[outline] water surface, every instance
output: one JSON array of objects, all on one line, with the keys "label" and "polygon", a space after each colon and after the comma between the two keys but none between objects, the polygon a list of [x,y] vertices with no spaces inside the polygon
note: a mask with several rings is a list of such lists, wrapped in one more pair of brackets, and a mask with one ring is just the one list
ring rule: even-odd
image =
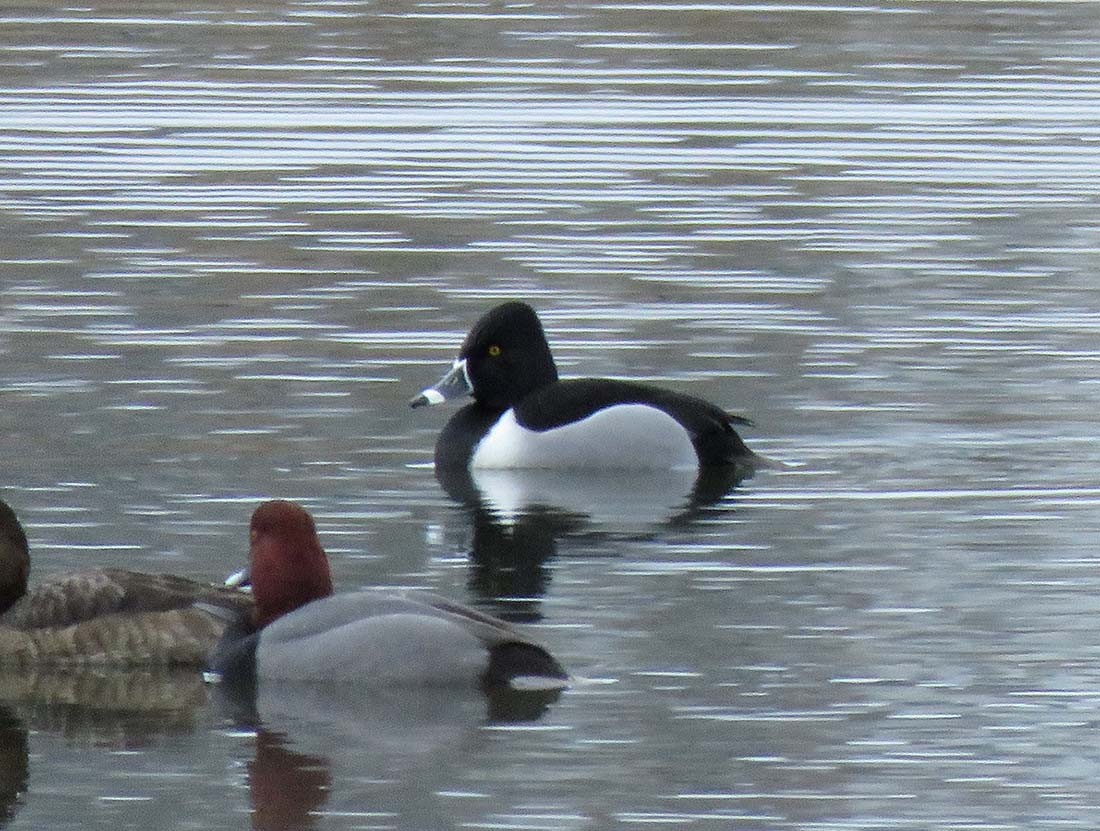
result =
[{"label": "water surface", "polygon": [[[243,562],[247,515],[263,497],[299,498],[314,512],[339,586],[418,585],[527,623],[578,676],[574,687],[527,721],[500,720],[479,700],[368,702],[273,696],[251,722],[188,677],[3,678],[0,824],[13,828],[979,828],[1096,827],[1100,658],[1096,634],[1100,300],[1095,279],[1100,151],[1100,31],[1089,3],[424,3],[388,2],[26,5],[0,10],[0,447],[2,496],[20,511],[34,548],[36,575],[104,563],[217,579]],[[643,378],[705,397],[753,418],[748,444],[789,464],[691,505],[684,483],[499,481],[457,492],[427,465],[445,411],[408,411],[406,400],[448,366],[468,326],[492,303],[520,296],[540,309],[563,374]]]}]

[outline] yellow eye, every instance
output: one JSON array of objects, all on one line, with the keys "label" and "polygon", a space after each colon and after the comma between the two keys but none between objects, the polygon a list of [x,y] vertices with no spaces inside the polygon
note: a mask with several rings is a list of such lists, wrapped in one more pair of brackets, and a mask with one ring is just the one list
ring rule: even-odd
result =
[{"label": "yellow eye", "polygon": [[494,344],[488,347],[488,352],[489,356],[493,357],[497,357],[501,355],[502,351],[501,346]]}]

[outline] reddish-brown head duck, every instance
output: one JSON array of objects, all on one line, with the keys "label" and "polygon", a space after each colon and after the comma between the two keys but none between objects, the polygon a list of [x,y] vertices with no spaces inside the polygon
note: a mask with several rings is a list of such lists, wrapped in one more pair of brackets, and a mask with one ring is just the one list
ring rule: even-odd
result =
[{"label": "reddish-brown head duck", "polygon": [[[282,500],[263,503],[252,516],[249,579],[257,608],[253,620],[229,627],[210,665],[212,676],[228,682],[253,682],[258,679],[349,681],[373,685],[475,685],[492,688],[510,685],[516,678],[539,679],[561,686],[568,674],[543,647],[510,624],[429,593],[364,590],[333,595],[328,563],[309,513],[296,504]],[[231,581],[244,579],[236,574]]]},{"label": "reddish-brown head duck", "polygon": [[328,560],[317,536],[313,519],[305,509],[295,503],[283,500],[271,500],[260,505],[253,514],[250,526],[250,553],[248,575],[255,603],[254,622],[258,629],[311,601],[332,595],[332,584]]}]

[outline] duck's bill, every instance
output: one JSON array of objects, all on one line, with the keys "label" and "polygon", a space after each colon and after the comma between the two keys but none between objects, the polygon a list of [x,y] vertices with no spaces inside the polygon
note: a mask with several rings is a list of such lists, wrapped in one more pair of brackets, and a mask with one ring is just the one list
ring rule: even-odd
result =
[{"label": "duck's bill", "polygon": [[224,585],[228,588],[235,588],[247,591],[251,591],[250,574],[249,568],[245,568],[228,576],[225,581]]},{"label": "duck's bill", "polygon": [[424,390],[410,401],[410,406],[414,408],[437,405],[449,400],[473,394],[473,390],[468,374],[465,360],[461,359],[456,361],[450,371],[435,385]]}]

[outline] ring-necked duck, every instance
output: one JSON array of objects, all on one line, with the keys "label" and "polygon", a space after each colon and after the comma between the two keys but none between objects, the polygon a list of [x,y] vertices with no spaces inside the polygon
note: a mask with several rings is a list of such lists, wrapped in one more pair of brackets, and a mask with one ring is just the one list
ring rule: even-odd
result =
[{"label": "ring-necked duck", "polygon": [[751,423],[702,399],[645,384],[609,379],[560,379],[540,321],[530,305],[513,301],[497,306],[485,314],[470,331],[452,368],[439,382],[411,400],[413,409],[470,394],[475,400],[452,417],[437,439],[435,458],[436,467],[677,469],[736,465],[748,469],[771,464],[746,446],[733,426]]}]

